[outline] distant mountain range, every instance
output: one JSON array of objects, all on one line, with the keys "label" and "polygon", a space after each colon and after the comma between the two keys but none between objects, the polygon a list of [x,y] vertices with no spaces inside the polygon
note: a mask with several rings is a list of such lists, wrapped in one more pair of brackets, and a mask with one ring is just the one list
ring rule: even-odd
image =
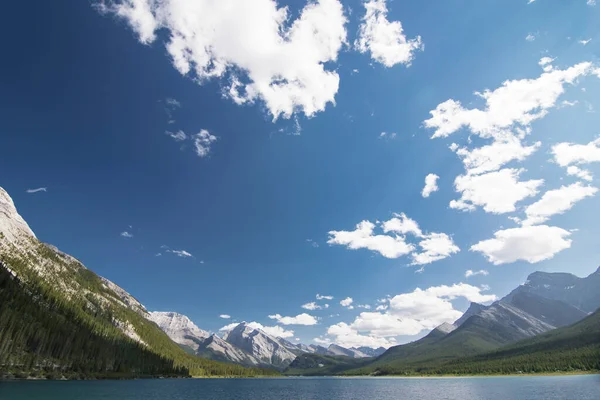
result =
[{"label": "distant mountain range", "polygon": [[225,334],[222,338],[215,334],[211,334],[199,328],[186,316],[173,312],[152,312],[149,317],[174,341],[193,354],[215,360],[232,362],[247,366],[269,367],[282,370],[288,367],[300,354],[317,354],[329,356],[343,356],[353,358],[364,358],[376,356],[382,354],[385,348],[373,349],[366,347],[348,349],[331,343],[328,348],[316,345],[294,344],[284,339],[270,335],[260,329],[252,327],[244,321],[240,323]]}]

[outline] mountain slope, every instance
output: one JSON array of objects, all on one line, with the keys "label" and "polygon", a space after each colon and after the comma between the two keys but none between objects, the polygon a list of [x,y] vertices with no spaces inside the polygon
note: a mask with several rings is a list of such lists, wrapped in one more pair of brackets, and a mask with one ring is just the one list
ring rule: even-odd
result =
[{"label": "mountain slope", "polygon": [[188,355],[152,322],[146,318],[150,315],[141,304],[121,288],[89,270],[75,258],[39,241],[18,213],[10,196],[0,187],[0,271],[2,275],[2,286],[0,290],[0,345],[1,349],[0,374],[16,373],[27,374],[44,370],[49,373],[76,374],[83,376],[135,376],[153,374],[170,375],[248,375],[262,373],[262,371],[246,370],[238,366],[219,363]]},{"label": "mountain slope", "polygon": [[154,322],[175,342],[181,345],[186,346],[197,352],[199,346],[199,342],[201,342],[209,337],[211,334],[197,327],[187,316],[174,312],[151,312],[149,315],[149,319]]},{"label": "mountain slope", "polygon": [[600,371],[600,311],[597,311],[584,319],[570,326],[556,329],[532,338],[526,339],[491,352],[471,357],[457,359],[440,366],[422,369],[420,373],[471,374],[492,374],[549,372],[562,371]]},{"label": "mountain slope", "polygon": [[587,313],[595,312],[600,306],[600,272],[600,268],[587,277],[581,278],[569,273],[557,273],[535,272],[530,274],[526,282],[511,292],[504,300],[509,302],[511,298],[520,293],[527,293],[534,294],[549,299],[561,301]]},{"label": "mountain slope", "polygon": [[280,369],[287,367],[296,357],[294,353],[288,349],[288,345],[278,338],[272,337],[261,330],[252,328],[247,323],[242,322],[226,334],[224,340],[251,355],[264,364],[268,364]]},{"label": "mountain slope", "polygon": [[422,339],[408,344],[392,347],[374,361],[359,370],[350,370],[347,374],[379,374],[402,373],[426,366],[438,365],[452,359],[468,355],[472,355],[492,350],[513,342],[545,332],[554,328],[550,325],[509,304],[502,302],[497,302],[488,307],[477,307],[478,313],[472,315],[454,330],[455,325],[445,324],[435,329]]},{"label": "mountain slope", "polygon": [[366,358],[370,356],[368,356],[360,351],[355,349],[349,349],[335,344],[331,344],[327,350],[327,355],[336,356],[344,356],[354,358]]}]

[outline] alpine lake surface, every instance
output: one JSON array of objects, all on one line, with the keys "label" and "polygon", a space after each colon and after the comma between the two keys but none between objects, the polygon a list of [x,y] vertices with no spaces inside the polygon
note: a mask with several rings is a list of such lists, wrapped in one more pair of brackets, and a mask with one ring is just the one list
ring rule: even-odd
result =
[{"label": "alpine lake surface", "polygon": [[0,400],[97,400],[197,400],[247,399],[268,400],[353,400],[376,399],[380,400],[415,399],[461,399],[507,400],[516,399],[545,400],[550,399],[566,399],[570,400],[585,399],[600,400],[600,375],[572,375],[566,376],[451,377],[445,378],[325,378],[221,379],[169,379],[114,381],[12,381],[0,382]]}]

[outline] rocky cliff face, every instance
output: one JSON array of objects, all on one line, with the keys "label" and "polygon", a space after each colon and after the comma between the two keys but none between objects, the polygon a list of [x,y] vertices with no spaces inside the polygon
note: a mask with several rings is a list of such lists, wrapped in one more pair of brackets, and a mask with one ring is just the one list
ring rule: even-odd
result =
[{"label": "rocky cliff face", "polygon": [[151,312],[149,315],[149,319],[156,323],[172,340],[181,345],[187,346],[195,351],[198,350],[199,343],[211,336],[210,333],[198,328],[187,316],[174,312]]}]

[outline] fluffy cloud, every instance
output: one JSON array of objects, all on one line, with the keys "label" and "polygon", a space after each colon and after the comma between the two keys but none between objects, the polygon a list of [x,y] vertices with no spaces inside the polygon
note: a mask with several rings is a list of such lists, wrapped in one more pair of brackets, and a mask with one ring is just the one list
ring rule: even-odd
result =
[{"label": "fluffy cloud", "polygon": [[388,67],[391,67],[397,64],[403,64],[410,65],[416,51],[424,49],[420,35],[413,39],[407,39],[403,31],[402,25],[400,21],[389,22],[387,18],[387,8],[385,0],[369,0],[364,2],[364,6],[366,11],[359,29],[359,36],[355,43],[355,47],[362,53],[370,52],[372,59]]},{"label": "fluffy cloud", "polygon": [[277,320],[280,323],[284,325],[316,325],[318,322],[315,317],[305,313],[303,313],[293,317],[288,316],[284,317],[279,314],[271,315],[267,316],[271,319]]},{"label": "fluffy cloud", "polygon": [[433,234],[426,235],[424,239],[419,242],[419,247],[423,250],[419,253],[413,253],[412,256],[414,265],[422,265],[429,264],[435,261],[441,260],[451,256],[451,255],[460,251],[459,247],[455,245],[451,237],[444,233],[431,233]]},{"label": "fluffy cloud", "polygon": [[223,314],[219,315],[219,318],[226,319],[230,319],[231,317],[231,316],[226,314]]},{"label": "fluffy cloud", "polygon": [[528,206],[525,210],[527,218],[523,223],[523,226],[540,224],[548,220],[551,216],[563,213],[573,207],[575,203],[589,197],[593,196],[597,193],[598,189],[591,186],[585,186],[579,182],[566,186],[562,186],[558,189],[548,191],[536,202]]},{"label": "fluffy cloud", "polygon": [[200,132],[192,136],[192,140],[193,140],[196,153],[199,157],[203,157],[207,156],[210,152],[212,143],[217,142],[217,137],[211,134],[207,130],[203,129]]},{"label": "fluffy cloud", "polygon": [[461,199],[450,201],[450,207],[456,209],[472,211],[478,206],[481,206],[486,212],[499,214],[516,211],[515,205],[520,201],[537,194],[539,186],[543,184],[544,180],[537,180],[519,181],[519,176],[525,170],[521,169],[501,169],[503,170],[491,172],[481,175],[460,175],[455,180],[455,188],[457,192],[461,193]]},{"label": "fluffy cloud", "polygon": [[477,175],[498,170],[504,165],[512,161],[523,161],[537,150],[540,146],[542,142],[537,142],[530,146],[524,146],[519,138],[511,134],[506,134],[499,137],[491,144],[470,150],[466,148],[457,148],[456,153],[462,160],[468,175]]},{"label": "fluffy cloud", "polygon": [[413,292],[401,294],[393,297],[389,300],[389,309],[377,309],[386,312],[363,312],[350,324],[343,322],[330,326],[327,332],[332,341],[342,346],[347,346],[351,347],[364,345],[371,346],[375,343],[382,346],[387,347],[396,343],[395,336],[406,335],[415,335],[425,330],[432,329],[445,322],[453,322],[463,314],[453,307],[452,301],[460,297],[470,301],[486,303],[497,300],[496,295],[480,293],[490,288],[459,283],[450,286],[444,285],[432,287],[424,290],[417,288]]},{"label": "fluffy cloud", "polygon": [[316,297],[317,300],[333,300],[334,297],[329,295],[323,295],[317,294]]},{"label": "fluffy cloud", "polygon": [[141,43],[150,44],[156,40],[158,29],[168,32],[166,48],[174,66],[182,75],[190,76],[200,84],[215,77],[229,82],[223,94],[238,104],[251,103],[262,100],[275,120],[282,115],[288,119],[296,110],[310,116],[325,109],[327,103],[333,103],[339,86],[339,76],[335,71],[326,69],[325,64],[336,61],[339,52],[346,41],[346,19],[340,0],[318,0],[307,4],[296,19],[291,21],[287,6],[279,8],[275,0],[240,1],[236,0],[192,0],[104,0],[97,6],[101,12],[113,14],[126,21],[137,34]]},{"label": "fluffy cloud", "polygon": [[[460,250],[454,243],[451,237],[444,233],[437,233],[423,234],[417,222],[408,217],[403,213],[396,213],[392,219],[379,223],[384,233],[394,233],[396,236],[382,235],[373,235],[375,224],[368,221],[362,221],[357,227],[355,231],[330,231],[328,243],[345,245],[350,249],[360,249],[364,248],[378,252],[384,257],[394,259],[411,253],[413,260],[412,265],[423,265],[446,258]],[[421,252],[417,252],[417,245],[408,242],[404,235],[409,234],[421,240],[417,244],[421,248]]]},{"label": "fluffy cloud", "polygon": [[393,218],[389,220],[382,223],[382,227],[385,233],[393,232],[404,235],[405,234],[412,234],[421,238],[422,232],[417,222],[414,220],[408,217],[403,213],[396,213]]},{"label": "fluffy cloud", "polygon": [[426,127],[435,129],[433,137],[446,137],[464,127],[483,137],[492,137],[507,130],[517,127],[527,127],[534,121],[545,116],[550,109],[555,107],[557,99],[564,93],[566,84],[574,84],[579,77],[598,73],[591,62],[582,62],[564,70],[554,69],[544,72],[537,79],[506,80],[498,89],[475,93],[486,102],[485,109],[465,109],[459,101],[451,99],[439,104],[435,110],[430,111],[432,117],[424,122]]},{"label": "fluffy cloud", "polygon": [[350,297],[348,297],[340,301],[340,305],[341,305],[344,307],[348,308],[352,307],[353,299]]},{"label": "fluffy cloud", "polygon": [[[382,337],[378,337],[371,335],[361,335],[354,329],[344,322],[340,322],[340,323],[330,326],[327,331],[328,335],[334,337],[333,342],[343,347],[349,348],[365,346],[374,348],[383,347],[387,348],[397,344],[395,340]],[[322,338],[320,342],[315,339],[316,343],[326,344],[327,342],[331,343],[331,341]]]},{"label": "fluffy cloud", "polygon": [[301,307],[308,310],[318,310],[325,309],[329,307],[329,304],[320,305],[315,302],[311,302],[303,305]]},{"label": "fluffy cloud", "polygon": [[394,132],[381,132],[379,136],[379,139],[383,139],[392,140],[396,138],[397,134]]},{"label": "fluffy cloud", "polygon": [[365,248],[379,253],[384,257],[393,259],[410,253],[414,250],[414,246],[407,243],[403,237],[399,236],[394,237],[386,235],[373,235],[375,224],[369,221],[363,221],[356,225],[355,231],[329,231],[330,238],[327,243],[330,244],[344,245],[353,250]]},{"label": "fluffy cloud", "polygon": [[439,190],[437,183],[439,176],[435,174],[431,173],[426,176],[425,181],[425,185],[423,189],[422,190],[422,197],[427,198],[431,195],[430,194]]},{"label": "fluffy cloud", "polygon": [[120,233],[120,236],[127,238],[132,238],[134,235],[127,231],[124,231]]},{"label": "fluffy cloud", "polygon": [[31,189],[27,189],[26,192],[32,194],[30,193],[47,192],[47,187],[41,187],[39,188]]},{"label": "fluffy cloud", "polygon": [[567,167],[567,173],[581,178],[590,181],[593,179],[590,171],[579,168],[578,165],[582,165],[600,161],[600,138],[599,138],[585,145],[565,142],[556,144],[552,148],[552,152],[554,157],[554,161],[559,165],[563,167]]},{"label": "fluffy cloud", "polygon": [[220,328],[219,331],[223,332],[227,332],[232,330],[233,329],[240,324],[235,322],[233,323],[231,323]]},{"label": "fluffy cloud", "polygon": [[467,278],[478,275],[485,276],[489,275],[489,273],[487,270],[483,270],[483,269],[478,271],[468,270],[465,273],[465,278]]},{"label": "fluffy cloud", "polygon": [[481,252],[489,261],[496,265],[510,263],[521,260],[531,263],[535,263],[552,258],[557,253],[570,247],[572,242],[568,238],[571,233],[561,228],[544,225],[537,225],[501,230],[494,233],[495,238],[482,241],[472,246],[471,251]]}]

